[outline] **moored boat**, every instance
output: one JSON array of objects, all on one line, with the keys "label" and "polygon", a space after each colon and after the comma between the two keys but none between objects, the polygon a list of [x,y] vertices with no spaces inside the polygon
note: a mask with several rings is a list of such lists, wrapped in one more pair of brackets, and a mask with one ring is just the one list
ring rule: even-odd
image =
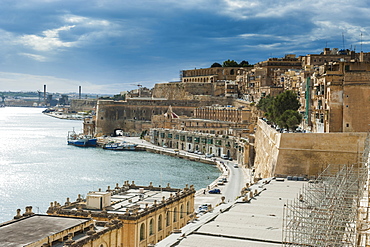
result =
[{"label": "moored boat", "polygon": [[96,147],[97,143],[97,139],[90,136],[82,135],[78,135],[74,132],[76,131],[69,131],[68,134],[67,141],[68,145],[70,145],[82,147]]},{"label": "moored boat", "polygon": [[115,142],[108,143],[103,146],[103,149],[118,151],[135,151],[138,144],[128,143],[124,141],[119,143]]}]

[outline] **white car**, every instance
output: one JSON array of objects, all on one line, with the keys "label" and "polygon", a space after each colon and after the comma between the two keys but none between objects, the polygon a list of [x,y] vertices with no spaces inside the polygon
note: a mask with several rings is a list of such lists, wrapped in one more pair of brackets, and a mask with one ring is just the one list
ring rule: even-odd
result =
[{"label": "white car", "polygon": [[228,159],[229,158],[227,154],[222,154],[221,157],[223,159]]},{"label": "white car", "polygon": [[207,157],[205,158],[211,158],[216,156],[213,154],[208,154],[208,152],[205,156]]}]

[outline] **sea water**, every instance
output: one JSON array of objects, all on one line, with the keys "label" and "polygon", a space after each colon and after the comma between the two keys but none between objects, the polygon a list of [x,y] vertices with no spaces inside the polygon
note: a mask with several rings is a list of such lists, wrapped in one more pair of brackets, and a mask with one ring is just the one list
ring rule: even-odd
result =
[{"label": "sea water", "polygon": [[113,189],[117,182],[121,187],[126,179],[136,184],[146,186],[151,182],[156,186],[167,186],[168,182],[172,188],[183,188],[186,184],[193,185],[198,189],[205,187],[218,177],[219,171],[215,166],[142,151],[133,152],[127,151],[118,152],[96,148],[81,148],[67,145],[67,132],[73,129],[77,132],[82,132],[82,121],[57,119],[44,115],[41,108],[3,107],[0,111],[0,223],[12,219],[16,213],[16,209],[20,208],[23,214],[25,206],[33,206],[33,213],[45,213],[51,202],[56,201],[63,205],[68,197],[74,202],[80,193],[84,198],[89,191],[95,191],[99,189],[106,190],[109,185]]}]

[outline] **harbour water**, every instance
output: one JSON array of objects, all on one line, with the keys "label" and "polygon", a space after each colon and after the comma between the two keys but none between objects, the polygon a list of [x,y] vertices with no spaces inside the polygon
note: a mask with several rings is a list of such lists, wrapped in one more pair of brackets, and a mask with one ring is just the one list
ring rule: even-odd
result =
[{"label": "harbour water", "polygon": [[74,128],[78,133],[82,128],[82,122],[73,120],[62,120],[46,116],[40,112],[44,109],[38,108],[5,107],[0,109],[0,223],[12,219],[19,207],[23,214],[25,206],[33,206],[33,213],[45,213],[51,201],[57,201],[63,205],[68,196],[73,202],[80,193],[83,197],[87,192],[100,189],[104,190],[109,186],[114,187],[116,183],[122,185],[125,180],[134,181],[138,185],[148,185],[151,181],[155,187],[159,185],[166,186],[169,182],[171,187],[182,188],[187,184],[192,184],[198,189],[205,187],[218,177],[219,171],[215,166],[146,152],[117,152],[105,150],[98,148],[80,148],[72,146],[68,146],[66,142],[67,132]]}]

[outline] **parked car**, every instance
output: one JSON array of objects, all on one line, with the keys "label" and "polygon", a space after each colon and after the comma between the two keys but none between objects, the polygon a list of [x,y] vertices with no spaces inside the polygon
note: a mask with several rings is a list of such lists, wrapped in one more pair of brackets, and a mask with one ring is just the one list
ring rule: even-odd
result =
[{"label": "parked car", "polygon": [[186,151],[190,153],[191,153],[195,152],[194,151],[190,149],[188,150]]},{"label": "parked car", "polygon": [[227,178],[226,177],[222,177],[224,178],[221,178],[224,183],[228,182],[227,181]]},{"label": "parked car", "polygon": [[238,164],[234,164],[234,168],[238,168]]},{"label": "parked car", "polygon": [[207,204],[203,204],[199,206],[198,211],[200,213],[204,213],[208,212],[208,211],[211,207],[211,205]]},{"label": "parked car", "polygon": [[227,159],[230,161],[234,160],[230,157]]},{"label": "parked car", "polygon": [[223,179],[219,179],[217,183],[217,185],[224,185],[224,183]]},{"label": "parked car", "polygon": [[223,159],[228,159],[229,158],[227,154],[222,154],[221,157]]},{"label": "parked car", "polygon": [[211,158],[216,156],[213,154],[207,154],[209,153],[205,154],[206,158]]},{"label": "parked car", "polygon": [[216,188],[215,189],[209,190],[209,194],[220,194],[221,193],[220,189]]},{"label": "parked car", "polygon": [[200,151],[199,150],[197,154],[199,155],[203,155],[204,154]]}]

